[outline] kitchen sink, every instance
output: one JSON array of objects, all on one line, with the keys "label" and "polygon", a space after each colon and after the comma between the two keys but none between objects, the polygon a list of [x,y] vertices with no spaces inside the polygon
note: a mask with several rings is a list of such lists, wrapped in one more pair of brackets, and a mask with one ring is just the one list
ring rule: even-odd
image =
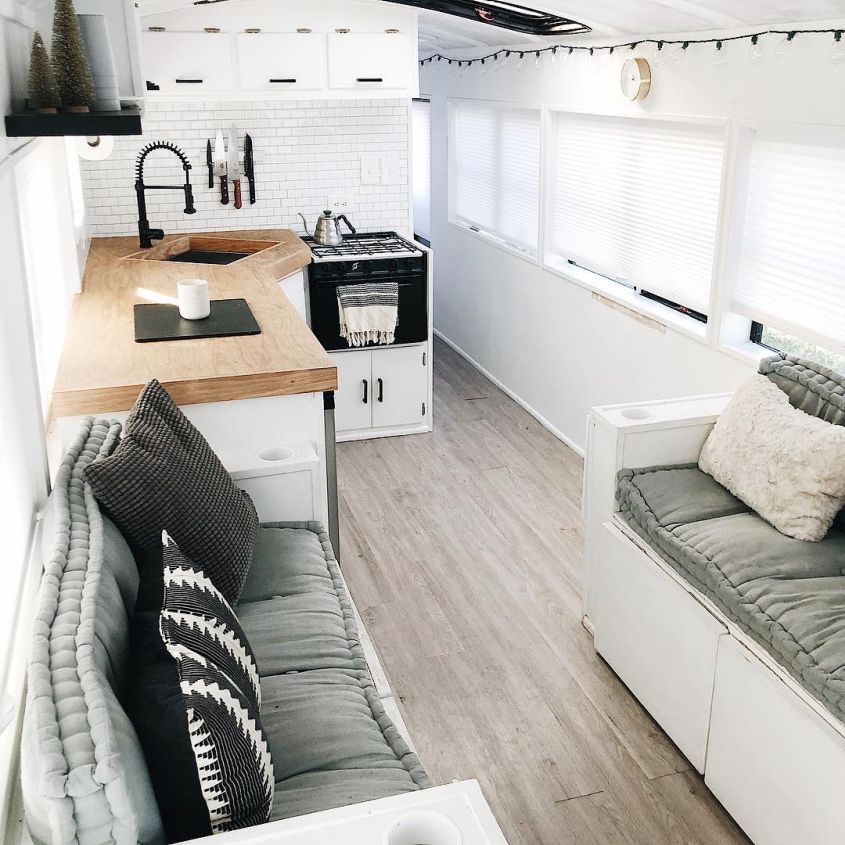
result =
[{"label": "kitchen sink", "polygon": [[129,259],[217,265],[228,265],[256,254],[277,245],[275,241],[252,240],[220,237],[188,236],[169,241],[125,257]]}]

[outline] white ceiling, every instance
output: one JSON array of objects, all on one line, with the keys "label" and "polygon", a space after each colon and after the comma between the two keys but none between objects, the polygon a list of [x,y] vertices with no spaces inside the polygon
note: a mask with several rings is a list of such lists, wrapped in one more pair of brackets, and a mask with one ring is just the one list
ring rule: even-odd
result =
[{"label": "white ceiling", "polygon": [[[514,0],[522,5],[531,6],[563,16],[591,26],[593,39],[697,33],[703,31],[738,30],[765,26],[845,19],[845,0],[633,0]],[[460,19],[434,12],[422,11],[420,15],[420,46],[422,56],[436,51],[451,52],[486,46],[497,47],[539,40],[477,22]],[[559,36],[554,39],[558,43],[566,39]]]},{"label": "white ceiling", "polygon": [[[792,23],[845,20],[845,0],[513,0],[521,5],[530,6],[561,15],[591,26],[593,39],[606,39],[743,29]],[[545,40],[501,29],[491,25],[425,10],[420,10],[420,55],[438,52],[451,53],[489,47],[498,47]],[[192,5],[191,0],[136,0],[143,13]],[[560,42],[564,37],[556,36],[555,41]]]}]

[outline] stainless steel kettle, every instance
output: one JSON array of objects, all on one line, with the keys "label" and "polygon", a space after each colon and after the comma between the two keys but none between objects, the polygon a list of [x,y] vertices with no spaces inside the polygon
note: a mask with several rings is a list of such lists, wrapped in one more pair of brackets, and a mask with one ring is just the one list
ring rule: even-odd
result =
[{"label": "stainless steel kettle", "polygon": [[[313,236],[316,243],[322,245],[332,246],[341,244],[344,240],[340,230],[340,221],[344,222],[352,234],[356,234],[356,230],[344,214],[333,216],[332,210],[324,210],[318,219]],[[308,233],[308,224],[303,214],[299,214]]]}]

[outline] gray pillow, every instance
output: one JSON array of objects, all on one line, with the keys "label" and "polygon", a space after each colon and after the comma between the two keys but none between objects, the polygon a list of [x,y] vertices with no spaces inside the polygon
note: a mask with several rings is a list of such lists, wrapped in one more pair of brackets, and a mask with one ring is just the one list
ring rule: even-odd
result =
[{"label": "gray pillow", "polygon": [[[249,496],[235,486],[223,465],[200,433],[181,412],[161,385],[155,379],[145,387],[127,419],[121,443],[112,455],[92,463],[85,471],[85,479],[123,534],[145,553],[161,560],[161,532],[166,528],[185,554],[202,567],[210,579],[231,604],[237,603],[249,570],[257,538],[258,516]],[[153,564],[151,568],[160,582],[161,569]]]}]

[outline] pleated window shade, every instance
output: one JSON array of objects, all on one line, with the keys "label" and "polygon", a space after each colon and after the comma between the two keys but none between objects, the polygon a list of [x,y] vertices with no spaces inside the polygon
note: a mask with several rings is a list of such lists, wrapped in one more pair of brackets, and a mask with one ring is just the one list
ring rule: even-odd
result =
[{"label": "pleated window shade", "polygon": [[553,167],[550,227],[548,245],[550,255],[571,262],[640,290],[646,290],[701,313],[708,313],[717,234],[725,140],[723,127],[653,120],[627,119],[558,113],[554,119],[552,147]]},{"label": "pleated window shade", "polygon": [[451,203],[453,219],[491,235],[533,257],[538,253],[540,159],[540,110],[507,107],[491,104],[461,102],[452,105],[451,157],[452,169],[450,180],[452,192]]},{"label": "pleated window shade", "polygon": [[431,241],[430,212],[431,203],[430,188],[430,102],[415,99],[412,104],[412,152],[413,156],[412,173],[414,224],[414,234]]},{"label": "pleated window shade", "polygon": [[845,148],[815,146],[757,138],[752,144],[749,181],[735,279],[733,310],[751,319],[840,350],[845,346]]}]

